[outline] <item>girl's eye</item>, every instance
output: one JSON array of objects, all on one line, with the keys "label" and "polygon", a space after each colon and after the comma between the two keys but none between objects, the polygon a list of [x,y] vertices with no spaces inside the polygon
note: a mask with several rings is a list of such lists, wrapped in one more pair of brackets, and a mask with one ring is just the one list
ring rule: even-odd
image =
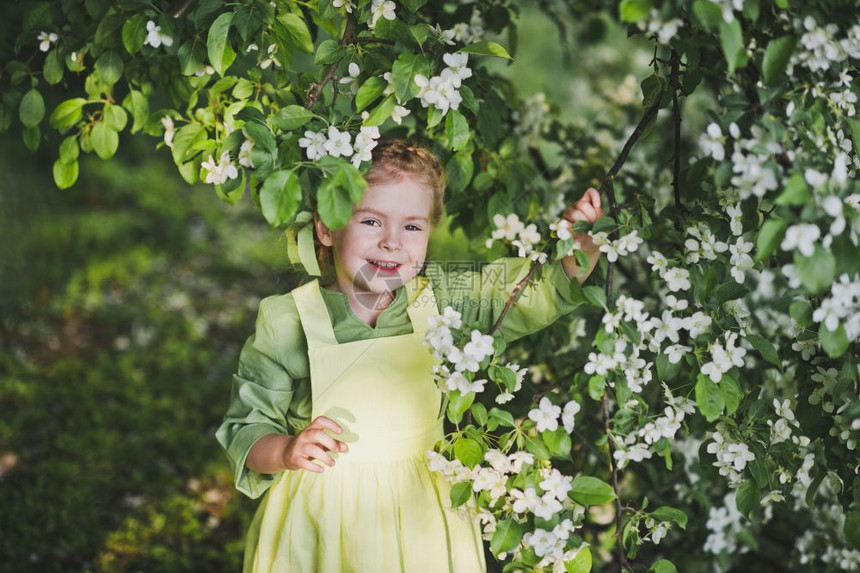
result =
[{"label": "girl's eye", "polygon": [[418,227],[414,225],[407,225],[407,228],[411,227],[415,230],[417,231],[421,231],[422,230]]},{"label": "girl's eye", "polygon": [[375,223],[378,221],[372,220],[366,220],[361,222],[363,223],[361,224],[371,223]]}]

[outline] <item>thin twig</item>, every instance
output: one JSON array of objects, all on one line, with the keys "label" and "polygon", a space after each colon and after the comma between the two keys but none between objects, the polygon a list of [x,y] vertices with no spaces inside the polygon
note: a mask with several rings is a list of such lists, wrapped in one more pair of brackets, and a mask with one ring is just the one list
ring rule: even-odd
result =
[{"label": "thin twig", "polygon": [[[334,62],[328,68],[319,83],[313,83],[309,86],[308,93],[308,98],[305,105],[305,109],[311,109],[320,98],[325,87],[333,78],[339,62]],[[356,38],[355,34],[356,18],[354,14],[350,13],[347,17],[343,38],[340,43],[341,46],[355,43]]]},{"label": "thin twig", "polygon": [[193,0],[185,0],[178,9],[173,12],[172,16],[175,20],[181,18],[190,6]]},{"label": "thin twig", "polygon": [[[674,162],[673,181],[674,199],[675,207],[681,214],[684,208],[681,198],[680,163],[681,117],[681,112],[678,95],[679,87],[680,57],[677,51],[673,50],[671,56],[671,69],[669,87],[672,93],[673,105],[674,131],[674,150],[673,154]],[[681,219],[676,219],[675,224],[676,230],[681,230]]]},{"label": "thin twig", "polygon": [[619,494],[618,481],[618,470],[614,456],[615,449],[613,440],[610,436],[608,395],[605,391],[601,399],[602,409],[602,414],[604,422],[604,430],[607,436],[607,441],[609,449],[609,458],[612,476],[612,487],[615,493],[616,509],[616,529],[615,534],[619,560],[622,569],[626,569],[632,572],[632,568],[627,560],[625,555],[621,537],[623,510]]}]

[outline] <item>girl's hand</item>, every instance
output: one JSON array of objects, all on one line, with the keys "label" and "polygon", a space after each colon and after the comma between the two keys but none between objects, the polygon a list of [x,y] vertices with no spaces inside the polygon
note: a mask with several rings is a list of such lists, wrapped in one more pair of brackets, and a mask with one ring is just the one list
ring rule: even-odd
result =
[{"label": "girl's hand", "polygon": [[284,466],[289,470],[303,469],[317,473],[322,473],[324,468],[310,460],[318,460],[333,468],[335,462],[327,452],[345,452],[349,450],[346,443],[336,440],[324,432],[325,428],[338,434],[342,433],[342,428],[335,422],[329,418],[320,415],[312,421],[313,422],[290,440],[284,448],[283,455]]},{"label": "girl's hand", "polygon": [[[579,221],[586,221],[592,224],[604,215],[601,205],[601,200],[597,190],[593,188],[589,188],[577,202],[571,208],[564,212],[563,218],[572,223]],[[581,250],[587,254],[596,252],[598,250],[589,235],[585,233],[573,233],[573,237],[581,246]]]}]

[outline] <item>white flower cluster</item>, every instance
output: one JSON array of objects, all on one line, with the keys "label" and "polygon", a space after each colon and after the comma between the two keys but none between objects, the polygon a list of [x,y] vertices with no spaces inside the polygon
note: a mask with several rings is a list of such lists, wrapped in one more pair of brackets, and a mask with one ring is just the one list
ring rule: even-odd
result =
[{"label": "white flower cluster", "polygon": [[468,53],[450,53],[443,55],[443,60],[447,66],[439,75],[428,78],[421,74],[416,74],[413,80],[419,88],[418,96],[423,107],[426,108],[431,105],[442,112],[443,117],[451,109],[457,110],[463,98],[459,92],[463,80],[472,76],[472,72],[468,65]]},{"label": "white flower cluster", "polygon": [[634,230],[629,233],[615,240],[611,240],[606,232],[597,232],[589,231],[588,233],[591,237],[594,245],[598,247],[600,251],[606,254],[608,262],[616,262],[619,256],[625,256],[637,250],[639,246],[643,243],[643,239],[638,236],[638,230]]},{"label": "white flower cluster", "polygon": [[725,22],[730,23],[735,20],[734,11],[742,12],[743,8],[743,0],[709,0],[711,3],[721,7],[722,11],[722,15]]},{"label": "white flower cluster", "polygon": [[506,217],[499,214],[494,215],[493,220],[496,229],[492,231],[491,238],[486,240],[485,245],[489,249],[496,240],[503,240],[509,242],[518,248],[518,257],[526,257],[544,263],[547,259],[547,254],[535,250],[534,246],[541,241],[541,236],[538,232],[535,224],[524,225],[516,214],[511,213]]},{"label": "white flower cluster", "polygon": [[334,126],[329,126],[327,133],[305,131],[304,136],[298,142],[300,147],[305,149],[308,159],[312,161],[328,155],[335,157],[352,157],[352,163],[357,169],[362,162],[371,160],[373,150],[377,144],[377,140],[380,136],[378,127],[362,126],[356,137],[354,146],[351,141],[351,134],[347,131],[342,131]]},{"label": "white flower cluster", "polygon": [[244,167],[250,168],[254,167],[251,157],[250,153],[254,146],[254,142],[253,139],[248,138],[241,144],[237,159],[240,165]]},{"label": "white flower cluster", "polygon": [[843,62],[849,58],[860,59],[860,25],[856,24],[849,29],[845,38],[836,39],[839,28],[836,24],[830,23],[821,27],[812,15],[804,17],[801,25],[800,21],[795,21],[795,26],[801,28],[804,32],[800,39],[800,45],[804,49],[796,49],[789,63],[788,71],[791,75],[794,66],[798,65],[806,68],[813,72],[824,72],[829,70],[833,63]]},{"label": "white flower cluster", "polygon": [[652,36],[656,37],[659,44],[668,45],[670,41],[674,38],[678,30],[684,24],[681,19],[675,18],[665,21],[661,21],[659,12],[656,8],[652,8],[648,18],[637,22],[637,27],[644,32],[646,36],[650,37]]},{"label": "white flower cluster", "polygon": [[229,179],[236,179],[238,176],[238,171],[236,167],[230,159],[229,153],[225,151],[220,157],[217,164],[210,153],[207,160],[201,163],[201,167],[206,171],[205,182],[212,184],[223,184]]},{"label": "white flower cluster", "polygon": [[469,23],[457,23],[450,29],[442,31],[437,23],[436,30],[436,34],[442,42],[448,45],[454,45],[455,41],[467,44],[478,42],[483,40],[484,32],[484,22],[479,10],[475,9],[472,14]]},{"label": "white flower cluster", "polygon": [[686,233],[692,237],[685,240],[685,247],[687,251],[685,262],[694,264],[704,260],[717,260],[717,253],[724,252],[729,248],[726,243],[718,240],[707,225],[703,223],[697,223],[697,224],[687,228]]},{"label": "white flower cluster", "polygon": [[772,419],[767,421],[770,428],[770,443],[773,445],[789,440],[792,436],[792,427],[797,428],[799,424],[796,419],[789,399],[784,399],[781,403],[776,397],[773,401],[773,405],[778,418],[775,423]]},{"label": "white flower cluster", "polygon": [[461,350],[454,344],[451,328],[461,328],[462,318],[460,313],[449,306],[444,309],[443,314],[433,316],[428,319],[428,328],[424,341],[425,345],[431,348],[434,357],[438,360],[444,359],[454,367],[453,373],[447,365],[434,365],[433,371],[434,377],[450,391],[459,391],[463,394],[470,392],[483,392],[487,379],[472,380],[470,375],[464,372],[474,373],[479,371],[481,362],[494,353],[492,336],[486,335],[477,330],[471,332],[470,339]]},{"label": "white flower cluster", "polygon": [[53,44],[58,41],[58,35],[53,32],[43,32],[38,33],[37,40],[40,42],[39,47],[40,51],[44,52],[48,52]]},{"label": "white flower cluster", "polygon": [[169,36],[161,32],[161,27],[157,25],[154,21],[148,21],[146,25],[147,35],[143,45],[149,45],[154,48],[158,48],[162,45],[169,48],[173,43],[173,39]]},{"label": "white flower cluster", "polygon": [[733,332],[725,332],[725,344],[716,341],[709,345],[709,350],[711,354],[711,360],[701,366],[701,373],[711,378],[715,383],[719,383],[722,379],[723,374],[725,374],[734,366],[741,368],[745,367],[744,357],[747,353],[746,349],[735,345],[738,338],[738,334]]},{"label": "white flower cluster", "polygon": [[750,550],[748,545],[738,543],[740,535],[744,529],[743,525],[744,521],[743,515],[736,508],[736,492],[732,491],[724,497],[724,503],[722,507],[712,506],[709,510],[709,515],[706,526],[710,533],[704,545],[703,550],[717,555],[723,553],[733,554],[738,552],[744,553]]},{"label": "white flower cluster", "polygon": [[522,110],[515,110],[512,117],[515,123],[514,130],[514,134],[520,137],[519,145],[521,150],[525,150],[531,147],[536,147],[540,141],[541,135],[548,125],[547,116],[550,108],[546,100],[546,96],[543,92],[539,92],[524,100]]},{"label": "white flower cluster", "polygon": [[[371,7],[371,17],[368,23],[369,29],[374,29],[376,24],[380,18],[384,18],[390,21],[394,20],[396,16],[395,14],[396,4],[391,0],[373,0]],[[349,9],[347,11],[352,12]]]},{"label": "white flower cluster", "polygon": [[674,292],[685,291],[691,289],[690,274],[688,270],[678,267],[669,267],[668,262],[664,255],[657,251],[653,251],[646,259],[652,266],[652,271],[657,271],[661,279],[665,281],[670,291]]},{"label": "white flower cluster", "polygon": [[572,400],[566,403],[563,409],[559,406],[552,404],[548,397],[543,397],[540,402],[538,408],[531,409],[528,414],[528,418],[536,422],[536,427],[538,432],[548,431],[552,432],[557,430],[559,416],[561,416],[562,423],[565,430],[569,435],[575,427],[574,415],[579,412],[581,408],[580,404]]},{"label": "white flower cluster", "polygon": [[742,200],[753,195],[760,198],[764,196],[767,192],[776,190],[778,186],[777,175],[773,170],[775,166],[765,165],[772,162],[772,158],[782,152],[782,146],[777,142],[771,140],[767,132],[757,124],[750,128],[751,137],[746,139],[737,138],[731,159],[734,176],[731,180],[731,184],[738,189]]},{"label": "white flower cluster", "polygon": [[[695,407],[692,401],[684,397],[674,397],[665,382],[663,386],[666,405],[664,409],[664,414],[647,423],[636,432],[630,434],[622,441],[616,440],[616,449],[613,456],[617,463],[619,468],[623,468],[631,461],[640,462],[645,459],[651,459],[653,451],[649,448],[663,438],[672,439],[681,427],[686,415],[692,415],[695,411]],[[665,530],[661,536],[665,534]]]},{"label": "white flower cluster", "polygon": [[501,405],[510,401],[514,398],[514,394],[519,391],[522,387],[523,382],[528,369],[513,363],[507,362],[504,367],[511,369],[516,375],[516,381],[513,389],[511,390],[505,389],[496,396],[495,402]]},{"label": "white flower cluster", "polygon": [[753,268],[753,260],[749,253],[753,251],[754,245],[752,242],[745,241],[742,237],[737,237],[735,244],[729,246],[729,250],[731,254],[730,262],[732,266],[730,272],[732,276],[737,282],[742,284],[745,279],[745,273]]},{"label": "white flower cluster", "polygon": [[164,128],[164,142],[167,147],[172,148],[173,146],[173,139],[175,135],[175,128],[173,120],[170,116],[165,116],[161,119],[161,123]]},{"label": "white flower cluster", "polygon": [[813,313],[813,321],[823,323],[827,330],[836,331],[841,323],[844,329],[849,342],[855,342],[860,336],[860,278],[856,274],[852,281],[847,274],[840,275],[839,282],[834,282],[829,295],[822,300],[820,305]]},{"label": "white flower cluster", "polygon": [[542,558],[537,567],[542,568],[552,565],[554,571],[566,571],[564,563],[573,559],[582,547],[565,552],[564,548],[570,536],[578,527],[573,525],[571,519],[564,519],[550,531],[538,528],[533,532],[526,533],[523,537],[523,542],[534,549],[536,555]]},{"label": "white flower cluster", "polygon": [[[711,123],[706,127],[706,132],[700,136],[699,143],[699,147],[705,156],[711,157],[715,160],[720,162],[725,159],[725,148],[726,138],[723,134],[720,126],[715,123]],[[729,131],[732,138],[739,139],[741,135],[739,128],[733,121],[729,126]]]},{"label": "white flower cluster", "polygon": [[713,465],[719,468],[719,473],[727,478],[730,486],[735,487],[739,486],[742,480],[742,473],[748,462],[755,460],[755,455],[746,443],[733,442],[717,430],[712,435],[713,441],[707,445],[707,452],[716,455],[717,460]]}]

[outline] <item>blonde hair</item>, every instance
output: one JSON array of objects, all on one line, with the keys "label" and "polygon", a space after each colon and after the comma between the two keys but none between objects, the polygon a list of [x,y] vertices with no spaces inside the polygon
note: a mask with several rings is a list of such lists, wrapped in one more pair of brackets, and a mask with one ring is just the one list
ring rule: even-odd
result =
[{"label": "blonde hair", "polygon": [[[406,175],[414,177],[416,181],[427,186],[432,191],[432,200],[430,216],[430,227],[438,225],[444,213],[444,193],[446,181],[446,175],[440,159],[428,148],[418,143],[401,139],[383,139],[378,140],[377,146],[372,150],[371,167],[364,177],[370,186],[393,180],[399,180]],[[314,232],[314,244],[318,262],[324,275],[332,272],[334,267],[332,248],[322,244]]]}]

